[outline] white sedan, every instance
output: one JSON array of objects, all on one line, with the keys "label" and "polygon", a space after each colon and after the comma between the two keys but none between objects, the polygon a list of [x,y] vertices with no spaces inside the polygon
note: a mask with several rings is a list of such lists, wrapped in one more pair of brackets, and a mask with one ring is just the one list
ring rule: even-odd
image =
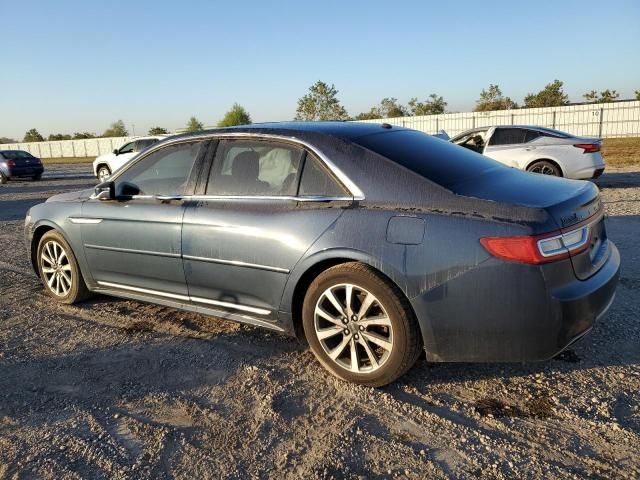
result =
[{"label": "white sedan", "polygon": [[599,177],[606,167],[601,153],[601,139],[577,137],[567,133],[547,128],[534,126],[497,126],[477,128],[463,132],[450,140],[451,142],[485,155],[509,166],[532,172],[558,176],[574,179],[590,179]]},{"label": "white sedan", "polygon": [[159,136],[153,136],[139,137],[125,144],[111,153],[101,155],[94,160],[93,165],[94,175],[102,182],[107,180],[115,171],[119,169],[140,152],[157,142],[168,137],[161,135]]}]

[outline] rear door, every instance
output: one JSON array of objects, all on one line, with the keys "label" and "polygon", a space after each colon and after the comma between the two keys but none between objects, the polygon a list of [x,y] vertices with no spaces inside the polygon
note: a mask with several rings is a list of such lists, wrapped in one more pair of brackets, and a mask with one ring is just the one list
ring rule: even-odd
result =
[{"label": "rear door", "polygon": [[528,164],[528,160],[534,155],[533,149],[526,145],[528,130],[523,128],[507,127],[496,127],[491,135],[483,154],[506,165],[519,168],[523,168]]},{"label": "rear door", "polygon": [[201,186],[204,194],[185,213],[183,229],[183,257],[189,292],[192,301],[269,320],[275,318],[289,273],[311,245],[342,213],[341,209],[328,207],[339,201],[352,201],[345,190],[322,164],[300,147],[291,143],[256,139],[228,139],[220,141],[206,185]]},{"label": "rear door", "polygon": [[192,141],[167,146],[153,152],[136,162],[115,178],[116,193],[123,194],[122,199],[102,201],[93,198],[83,204],[81,224],[82,238],[86,257],[94,280],[103,288],[142,291],[166,297],[187,295],[187,290],[181,256],[182,252],[181,227],[187,200],[184,196],[193,192],[198,168],[206,149],[206,142]]}]

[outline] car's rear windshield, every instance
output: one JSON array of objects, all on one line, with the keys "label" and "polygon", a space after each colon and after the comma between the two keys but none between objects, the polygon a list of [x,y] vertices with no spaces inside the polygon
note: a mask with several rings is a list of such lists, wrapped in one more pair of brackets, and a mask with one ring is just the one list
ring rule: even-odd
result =
[{"label": "car's rear windshield", "polygon": [[446,188],[465,181],[497,168],[504,168],[501,164],[489,158],[443,140],[432,137],[419,131],[403,129],[404,130],[394,130],[362,136],[352,141],[401,165]]},{"label": "car's rear windshield", "polygon": [[31,158],[33,157],[30,153],[23,151],[3,151],[1,152],[0,152],[5,159],[16,159],[27,158]]}]

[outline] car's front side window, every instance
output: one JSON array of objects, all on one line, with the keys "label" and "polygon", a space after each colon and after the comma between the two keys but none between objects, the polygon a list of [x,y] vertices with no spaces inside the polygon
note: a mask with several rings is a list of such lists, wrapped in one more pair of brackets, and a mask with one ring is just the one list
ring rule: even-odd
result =
[{"label": "car's front side window", "polygon": [[134,164],[115,179],[117,195],[123,195],[125,191],[132,192],[137,195],[184,195],[194,165],[204,142],[187,142],[164,147],[150,154]]},{"label": "car's front side window", "polygon": [[135,146],[135,142],[130,142],[121,147],[118,152],[121,154],[130,153],[134,151]]},{"label": "car's front side window", "polygon": [[297,181],[303,150],[288,144],[269,141],[249,140],[222,140],[218,147],[213,167],[208,182],[206,193],[210,195],[239,196],[292,196],[296,194]]}]

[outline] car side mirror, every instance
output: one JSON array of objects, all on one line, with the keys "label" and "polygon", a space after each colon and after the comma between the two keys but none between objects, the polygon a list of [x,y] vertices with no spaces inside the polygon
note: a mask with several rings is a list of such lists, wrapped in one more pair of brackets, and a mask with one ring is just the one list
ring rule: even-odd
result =
[{"label": "car side mirror", "polygon": [[115,186],[114,182],[110,181],[106,181],[97,185],[94,189],[94,198],[102,201],[115,199]]},{"label": "car side mirror", "polygon": [[113,154],[117,155],[115,156],[119,155],[119,151],[118,149],[114,149],[113,152]]},{"label": "car side mirror", "polygon": [[116,198],[120,199],[121,198],[129,198],[140,194],[140,188],[136,185],[132,183],[128,182],[123,182],[118,185],[118,190]]}]

